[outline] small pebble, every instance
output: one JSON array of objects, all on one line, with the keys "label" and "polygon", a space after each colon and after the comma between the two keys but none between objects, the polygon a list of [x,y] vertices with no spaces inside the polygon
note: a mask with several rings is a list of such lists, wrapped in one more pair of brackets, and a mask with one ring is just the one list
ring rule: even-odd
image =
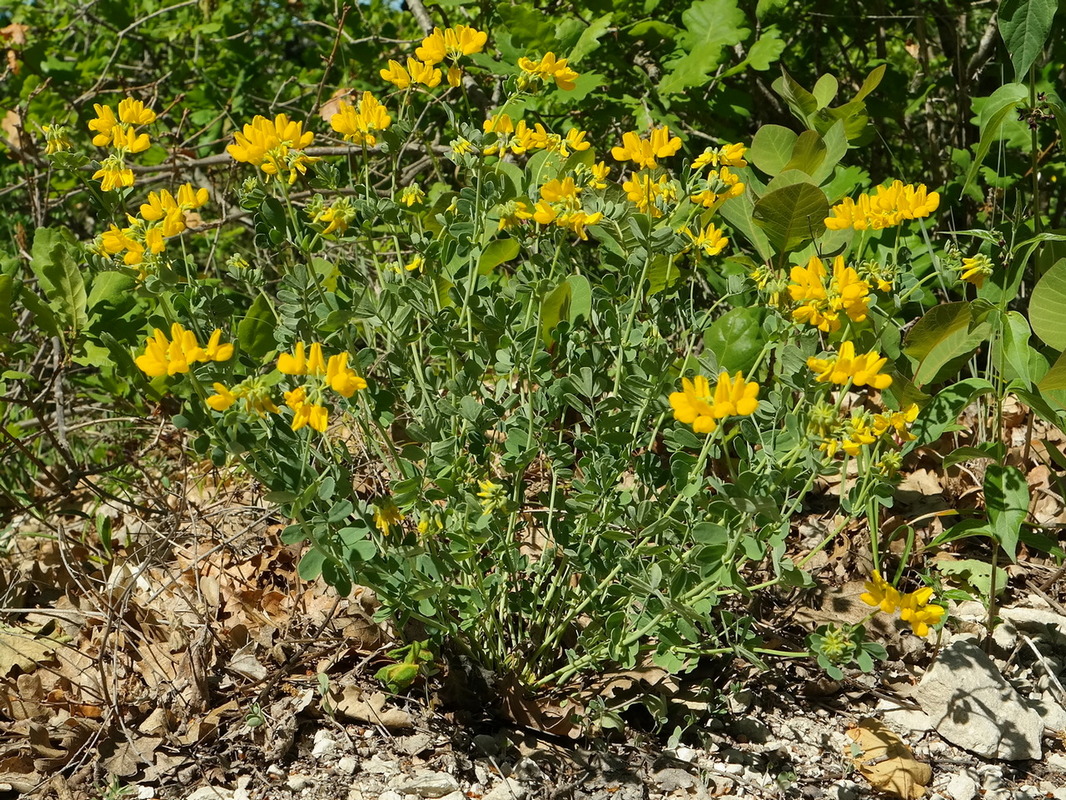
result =
[{"label": "small pebble", "polygon": [[290,790],[297,792],[312,786],[314,782],[309,776],[297,773],[289,776],[286,784]]},{"label": "small pebble", "polygon": [[336,767],[337,771],[341,773],[351,775],[356,771],[358,764],[354,758],[350,756],[344,756],[337,762]]}]

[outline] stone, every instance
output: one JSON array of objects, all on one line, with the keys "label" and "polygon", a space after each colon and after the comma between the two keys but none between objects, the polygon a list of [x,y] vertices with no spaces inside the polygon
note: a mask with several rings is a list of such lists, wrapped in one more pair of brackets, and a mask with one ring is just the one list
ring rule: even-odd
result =
[{"label": "stone", "polygon": [[390,790],[385,790],[387,791],[381,793],[378,797],[378,800],[404,800],[404,795],[398,792]]},{"label": "stone", "polygon": [[697,753],[694,749],[686,747],[679,747],[675,752],[675,757],[679,760],[687,763],[691,763],[695,760]]},{"label": "stone", "polygon": [[482,800],[525,800],[528,796],[528,790],[519,782],[513,778],[507,777],[495,785],[483,796]]},{"label": "stone", "polygon": [[187,795],[187,800],[232,800],[233,795],[233,791],[223,787],[205,786],[199,788]]},{"label": "stone", "polygon": [[329,731],[321,730],[315,734],[313,747],[311,753],[312,757],[319,759],[325,758],[334,754],[337,749],[337,741],[328,735]]},{"label": "stone", "polygon": [[351,756],[344,756],[339,759],[336,765],[336,769],[339,773],[350,775],[354,773],[358,767],[356,759]]},{"label": "stone", "polygon": [[273,781],[278,781],[286,777],[286,772],[276,764],[272,764],[267,767],[266,773],[268,778]]},{"label": "stone", "polygon": [[473,736],[473,743],[479,752],[487,756],[493,756],[500,752],[500,742],[496,737],[483,734]]},{"label": "stone", "polygon": [[905,733],[922,733],[932,730],[933,726],[932,722],[928,715],[919,709],[913,707],[913,703],[886,698],[878,701],[877,708],[885,722]]},{"label": "stone", "polygon": [[298,773],[294,773],[288,777],[286,784],[291,791],[298,792],[313,786],[314,782],[309,776]]},{"label": "stone", "polygon": [[945,789],[947,796],[954,800],[972,800],[977,794],[979,788],[974,778],[964,772],[955,775],[950,779]]},{"label": "stone", "polygon": [[1066,754],[1060,753],[1052,753],[1047,756],[1044,765],[1048,771],[1052,773],[1066,775]]},{"label": "stone", "polygon": [[392,782],[391,788],[423,798],[441,798],[459,789],[459,784],[455,777],[446,773],[423,770],[410,775],[400,776]]},{"label": "stone", "polygon": [[376,753],[362,763],[362,769],[365,773],[387,776],[397,774],[400,770],[398,762],[381,758],[379,754]]},{"label": "stone", "polygon": [[938,733],[952,743],[984,757],[1011,761],[1040,759],[1043,721],[1038,713],[1019,696],[980,647],[970,640],[958,640],[943,648],[934,664],[924,676],[915,691],[915,699],[931,720]]},{"label": "stone", "polygon": [[680,789],[687,789],[695,787],[697,783],[696,778],[684,770],[676,768],[666,768],[653,773],[652,778],[659,786],[661,790],[668,793]]}]

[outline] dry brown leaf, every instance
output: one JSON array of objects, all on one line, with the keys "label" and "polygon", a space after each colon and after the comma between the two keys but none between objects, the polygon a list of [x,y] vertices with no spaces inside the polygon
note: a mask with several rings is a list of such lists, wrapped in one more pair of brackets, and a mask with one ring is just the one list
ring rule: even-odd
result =
[{"label": "dry brown leaf", "polygon": [[893,732],[878,720],[867,718],[859,721],[858,725],[845,733],[856,743],[850,747],[852,760],[858,770],[871,784],[874,788],[905,800],[917,800],[925,795],[925,790],[932,778],[932,772],[929,766],[915,760],[909,747]]},{"label": "dry brown leaf", "polygon": [[139,770],[141,764],[152,764],[155,760],[155,751],[162,741],[160,737],[145,737],[122,742],[115,749],[113,754],[104,760],[104,765],[111,774],[122,777],[126,777],[136,774]]},{"label": "dry brown leaf", "polygon": [[374,693],[364,697],[364,693],[358,686],[345,686],[342,692],[331,692],[330,701],[337,712],[355,721],[381,725],[390,730],[410,729],[414,727],[414,721],[410,714],[401,709],[386,706],[387,696],[382,693]]},{"label": "dry brown leaf", "polygon": [[9,40],[12,44],[19,45],[23,45],[27,43],[26,33],[30,28],[26,25],[16,23],[12,23],[0,29],[0,37]]},{"label": "dry brown leaf", "polygon": [[57,645],[53,640],[33,638],[33,635],[18,629],[0,625],[0,677],[7,676],[16,666],[23,672],[32,672],[40,662],[50,661]]},{"label": "dry brown leaf", "polygon": [[343,88],[339,88],[332,94],[331,98],[320,107],[319,115],[324,121],[329,122],[333,116],[340,110],[340,101],[351,95],[354,90]]}]

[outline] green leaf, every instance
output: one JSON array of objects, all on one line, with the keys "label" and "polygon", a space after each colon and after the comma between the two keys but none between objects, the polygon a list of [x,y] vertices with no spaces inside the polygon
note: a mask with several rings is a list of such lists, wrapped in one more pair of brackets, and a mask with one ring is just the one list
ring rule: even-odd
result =
[{"label": "green leaf", "polygon": [[135,281],[132,276],[115,271],[108,271],[97,274],[93,280],[91,288],[88,295],[87,308],[91,310],[101,303],[106,303],[114,305],[120,300],[128,296],[129,291],[134,287]]},{"label": "green leaf", "polygon": [[1036,369],[1035,360],[1041,358],[1028,344],[1031,333],[1029,325],[1024,316],[1017,311],[1010,311],[1003,317],[1002,336],[996,347],[995,360],[1001,373],[1006,380],[1019,380],[1028,390],[1035,381]]},{"label": "green leaf", "polygon": [[[976,559],[961,559],[959,560],[938,560],[933,563],[940,572],[949,578],[955,578],[967,583],[975,589],[982,598],[987,598],[991,591],[992,565]],[[998,594],[1005,590],[1008,580],[1008,573],[1001,567],[997,567],[995,584]]]},{"label": "green leaf", "polygon": [[1041,392],[1058,391],[1066,390],[1066,352],[1060,354],[1054,363],[1040,380],[1038,384],[1038,388]]},{"label": "green leaf", "polygon": [[17,330],[17,324],[14,314],[14,303],[13,296],[14,290],[13,277],[10,275],[0,275],[0,333],[9,333]]},{"label": "green leaf", "polygon": [[787,103],[795,116],[807,125],[810,117],[819,109],[818,102],[814,95],[793,79],[789,73],[782,68],[782,76],[773,82],[772,87]]},{"label": "green leaf", "polygon": [[315,581],[322,573],[322,568],[323,564],[326,560],[326,554],[315,546],[305,552],[300,561],[298,567],[298,573],[301,579],[308,581]]},{"label": "green leaf", "polygon": [[798,136],[791,130],[783,126],[768,124],[759,128],[752,140],[751,145],[745,157],[766,175],[774,176],[784,169],[791,159]]},{"label": "green leaf", "polygon": [[592,21],[582,32],[578,40],[570,51],[568,60],[571,65],[576,65],[587,55],[597,49],[600,45],[599,39],[609,30],[613,15],[608,13]]},{"label": "green leaf", "polygon": [[803,132],[795,142],[791,158],[783,170],[795,169],[803,172],[808,175],[813,176],[826,158],[826,146],[822,138],[817,132],[809,130]]},{"label": "green leaf", "polygon": [[836,78],[832,75],[827,73],[822,75],[816,82],[811,93],[816,99],[819,108],[826,108],[835,98],[839,89],[839,84]]},{"label": "green leaf", "polygon": [[591,313],[592,303],[592,289],[589,280],[582,275],[574,274],[566,279],[571,288],[571,293],[568,318],[571,323],[576,322],[578,318],[588,319]]},{"label": "green leaf", "polygon": [[499,265],[511,260],[517,256],[520,250],[520,242],[516,239],[508,238],[494,240],[487,245],[478,261],[478,272],[482,275],[488,275]]},{"label": "green leaf", "polygon": [[961,192],[965,193],[967,188],[977,175],[991,147],[992,143],[1000,139],[1005,124],[1009,121],[1016,106],[1028,98],[1028,90],[1024,85],[1017,83],[1003,85],[993,93],[982,106],[978,121],[981,133],[973,161],[968,171]]},{"label": "green leaf", "polygon": [[1029,306],[1029,319],[1033,330],[1040,339],[1053,348],[1060,351],[1066,350],[1066,259],[1061,259],[1041,278],[1033,290]]},{"label": "green leaf", "polygon": [[762,326],[765,316],[765,309],[739,307],[730,310],[713,322],[704,335],[705,344],[716,356],[720,369],[732,373],[738,370],[745,373],[753,366],[764,346],[767,336]]},{"label": "green leaf", "polygon": [[255,359],[260,359],[276,347],[274,332],[278,323],[270,302],[264,294],[259,294],[247,313],[237,326],[237,339],[242,352],[246,353]]},{"label": "green leaf", "polygon": [[[745,192],[738,197],[730,200],[720,207],[719,212],[724,219],[732,226],[734,230],[740,232],[756,250],[762,259],[769,260],[773,253],[773,249],[767,236],[762,229],[753,223],[754,198],[750,192]],[[742,175],[747,172],[747,168],[738,171]]]},{"label": "green leaf", "polygon": [[709,80],[710,75],[723,60],[723,50],[743,42],[750,32],[746,25],[746,15],[738,7],[737,0],[697,0],[681,15],[686,31],[677,38],[687,53],[671,63],[659,84],[658,90],[661,95],[677,94],[689,88],[702,86]]},{"label": "green leaf", "polygon": [[61,336],[61,329],[57,317],[49,305],[31,289],[25,288],[20,293],[20,298],[23,304],[34,316],[34,320],[41,331],[50,336]]},{"label": "green leaf", "polygon": [[957,368],[959,360],[967,358],[986,338],[991,329],[991,325],[976,318],[972,305],[967,302],[957,302],[936,306],[926,313],[906,335],[903,351],[914,365],[914,382],[918,387],[943,379],[953,368]]},{"label": "green leaf", "polygon": [[996,465],[990,465],[986,471],[984,481],[984,491],[990,531],[993,537],[1012,561],[1016,561],[1016,548],[1022,525],[1028,512],[1029,500],[1029,490],[1024,474],[1015,467]]},{"label": "green leaf", "polygon": [[769,192],[754,205],[753,216],[754,222],[762,228],[777,253],[790,251],[800,244],[821,235],[825,230],[824,220],[829,215],[829,206],[824,193],[816,186],[806,183],[799,183]]},{"label": "green leaf", "polygon": [[83,329],[87,323],[87,299],[85,286],[81,271],[72,254],[77,245],[70,233],[61,229],[38,228],[34,236],[31,257],[31,267],[39,282],[40,287],[56,317],[61,325],[76,332]]},{"label": "green leaf", "polygon": [[755,71],[765,71],[778,61],[786,45],[780,37],[780,33],[775,26],[768,26],[751,46],[748,51],[747,58],[748,65]]},{"label": "green leaf", "polygon": [[1027,79],[1030,68],[1041,54],[1050,34],[1053,19],[1058,3],[1051,0],[1002,0],[997,14],[999,29],[1015,71],[1015,80],[1020,82]]},{"label": "green leaf", "polygon": [[567,307],[569,303],[572,291],[571,286],[567,281],[563,281],[543,299],[541,306],[540,323],[542,341],[546,347],[551,345],[554,340],[552,336],[552,331],[567,315]]},{"label": "green leaf", "polygon": [[861,102],[879,86],[886,72],[887,68],[887,64],[882,64],[873,69],[864,81],[858,92],[852,100],[852,102]]},{"label": "green leaf", "polygon": [[923,408],[911,429],[916,438],[906,446],[905,451],[936,441],[942,434],[956,425],[959,416],[965,408],[978,397],[994,392],[994,387],[988,380],[979,378],[969,378],[947,387],[937,394],[929,404]]}]

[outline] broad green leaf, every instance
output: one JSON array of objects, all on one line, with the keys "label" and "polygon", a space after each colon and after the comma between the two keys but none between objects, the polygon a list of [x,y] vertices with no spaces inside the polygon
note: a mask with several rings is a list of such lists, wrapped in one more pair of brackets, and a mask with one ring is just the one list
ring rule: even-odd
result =
[{"label": "broad green leaf", "polygon": [[858,92],[852,100],[852,102],[861,102],[879,86],[887,70],[887,65],[881,64],[873,69],[864,81]]},{"label": "broad green leaf", "polygon": [[72,254],[77,245],[68,231],[58,229],[38,228],[34,236],[31,258],[31,267],[47,300],[60,325],[76,332],[83,329],[87,323],[87,299],[85,286],[81,271]]},{"label": "broad green leaf", "polygon": [[1010,311],[1005,315],[1002,333],[1002,339],[997,348],[1000,373],[1008,380],[1019,380],[1029,389],[1034,382],[1035,378],[1034,357],[1039,358],[1039,354],[1035,353],[1028,344],[1031,333],[1029,324],[1023,315],[1015,311]]},{"label": "broad green leaf", "polygon": [[753,220],[766,234],[770,243],[778,253],[790,251],[803,242],[816,238],[825,231],[824,219],[829,215],[829,205],[823,192],[817,187],[807,183],[799,183],[769,192],[756,203],[753,212]]},{"label": "broad green leaf", "polygon": [[696,0],[682,15],[682,21],[687,31],[677,38],[687,53],[670,64],[658,87],[659,93],[665,95],[682,92],[686,89],[704,85],[715,68],[722,62],[724,49],[738,44],[745,40],[751,31],[746,27],[747,17],[738,7],[737,0]]},{"label": "broad green leaf", "polygon": [[61,336],[61,327],[57,318],[51,307],[30,288],[23,287],[20,296],[22,303],[34,316],[34,320],[41,331],[50,336]]},{"label": "broad green leaf", "polygon": [[118,300],[128,296],[129,291],[135,284],[134,278],[129,275],[115,271],[108,271],[97,274],[93,280],[91,288],[88,294],[87,308],[91,310],[100,303],[104,302],[114,304]]},{"label": "broad green leaf", "polygon": [[770,26],[764,30],[760,36],[748,50],[747,58],[748,66],[757,71],[768,71],[772,65],[778,61],[786,45],[784,41],[780,38],[780,34],[776,26]]},{"label": "broad green leaf", "polygon": [[578,40],[570,51],[568,60],[571,65],[577,64],[587,55],[597,49],[600,45],[600,39],[610,27],[613,15],[608,13],[592,21],[582,32]]},{"label": "broad green leaf", "polygon": [[1039,281],[1033,290],[1029,306],[1029,319],[1033,330],[1042,341],[1059,351],[1066,350],[1066,259],[1062,259],[1051,268]]},{"label": "broad green leaf", "polygon": [[298,565],[298,574],[303,580],[310,581],[316,580],[322,573],[322,566],[326,559],[326,554],[315,546],[304,553]]},{"label": "broad green leaf", "polygon": [[914,365],[914,383],[919,387],[945,377],[952,367],[956,367],[959,360],[967,358],[987,336],[991,329],[990,324],[976,319],[972,306],[967,301],[938,305],[926,313],[907,334],[903,351]]},{"label": "broad green leaf", "polygon": [[568,277],[567,282],[571,288],[571,295],[568,319],[573,323],[580,317],[587,319],[590,315],[592,306],[592,289],[589,280],[584,276],[575,274]]},{"label": "broad green leaf", "polygon": [[14,308],[13,299],[14,287],[12,275],[0,275],[0,333],[8,333],[13,332],[17,329],[17,325],[14,314]]},{"label": "broad green leaf", "polygon": [[792,157],[793,152],[798,136],[791,130],[780,125],[767,124],[759,128],[752,140],[751,146],[747,152],[746,158],[760,170],[767,175],[774,176],[784,169]]},{"label": "broad green leaf", "polygon": [[654,295],[674,285],[680,277],[681,273],[674,257],[665,255],[655,256],[646,277],[649,295]]},{"label": "broad green leaf", "polygon": [[816,82],[811,92],[818,103],[819,108],[826,108],[835,98],[839,88],[839,84],[836,78],[832,75],[827,73],[822,75]]},{"label": "broad green leaf", "polygon": [[1015,71],[1015,80],[1021,82],[1027,79],[1030,68],[1042,52],[1051,31],[1052,22],[1058,3],[1054,0],[1002,0],[997,14],[999,29]]},{"label": "broad green leaf", "polygon": [[[762,259],[769,260],[774,252],[766,233],[753,222],[754,198],[750,192],[746,191],[741,195],[726,202],[720,207],[719,212],[722,217],[754,247]],[[749,172],[748,168],[742,168],[741,174]]]},{"label": "broad green leaf", "polygon": [[801,171],[810,176],[814,175],[826,158],[826,146],[822,138],[817,132],[809,130],[803,132],[795,142],[791,158],[785,166],[784,171],[792,169]]},{"label": "broad green leaf", "polygon": [[541,338],[546,347],[551,345],[553,341],[552,332],[559,323],[566,318],[572,290],[569,282],[563,281],[556,288],[546,295],[542,302],[540,318]]},{"label": "broad green leaf", "polygon": [[905,452],[935,441],[949,429],[957,428],[958,417],[967,406],[980,396],[994,392],[994,387],[988,380],[979,378],[970,378],[951,385],[939,392],[928,405],[923,408],[911,429],[916,438],[905,447]]},{"label": "broad green leaf", "polygon": [[825,154],[820,166],[810,174],[815,183],[821,184],[832,175],[834,169],[847,152],[848,142],[844,121],[837,121],[821,136],[825,149]]},{"label": "broad green leaf", "polygon": [[715,354],[720,369],[733,373],[739,371],[746,373],[754,364],[765,343],[767,335],[762,326],[766,311],[760,308],[747,308],[741,307],[732,309],[713,322],[704,335],[704,344]]},{"label": "broad green leaf", "polygon": [[793,79],[789,73],[782,68],[782,76],[773,82],[772,87],[787,103],[793,112],[805,125],[809,125],[809,119],[818,109],[818,102],[814,95]]},{"label": "broad green leaf", "polygon": [[269,301],[264,294],[258,295],[247,313],[237,326],[237,338],[241,351],[256,359],[260,359],[276,347],[274,333],[278,323],[274,312]]},{"label": "broad green leaf", "polygon": [[1028,98],[1028,89],[1018,82],[1002,86],[993,93],[982,107],[978,122],[981,133],[979,141],[976,147],[975,156],[967,173],[962,189],[963,194],[975,178],[991,148],[992,143],[1000,138],[1005,123],[1011,118],[1016,106]]},{"label": "broad green leaf", "polygon": [[1029,490],[1024,474],[1015,467],[996,465],[988,466],[984,479],[984,488],[986,507],[989,519],[989,528],[993,537],[1012,561],[1016,560],[1017,544],[1022,525],[1028,512],[1029,500]]},{"label": "broad green leaf", "polygon": [[1042,392],[1066,390],[1066,352],[1060,354],[1054,363],[1041,379],[1038,384],[1038,388]]},{"label": "broad green leaf", "polygon": [[494,240],[488,244],[478,261],[478,272],[482,275],[488,275],[498,266],[514,258],[520,252],[520,242],[516,239],[508,238]]},{"label": "broad green leaf", "polygon": [[[960,559],[958,560],[937,560],[933,562],[935,566],[941,573],[949,578],[957,578],[969,584],[981,595],[982,599],[986,599],[992,590],[992,569],[991,564],[975,559]],[[997,566],[995,586],[998,594],[1002,593],[1007,587],[1008,577],[1006,570]]]}]

